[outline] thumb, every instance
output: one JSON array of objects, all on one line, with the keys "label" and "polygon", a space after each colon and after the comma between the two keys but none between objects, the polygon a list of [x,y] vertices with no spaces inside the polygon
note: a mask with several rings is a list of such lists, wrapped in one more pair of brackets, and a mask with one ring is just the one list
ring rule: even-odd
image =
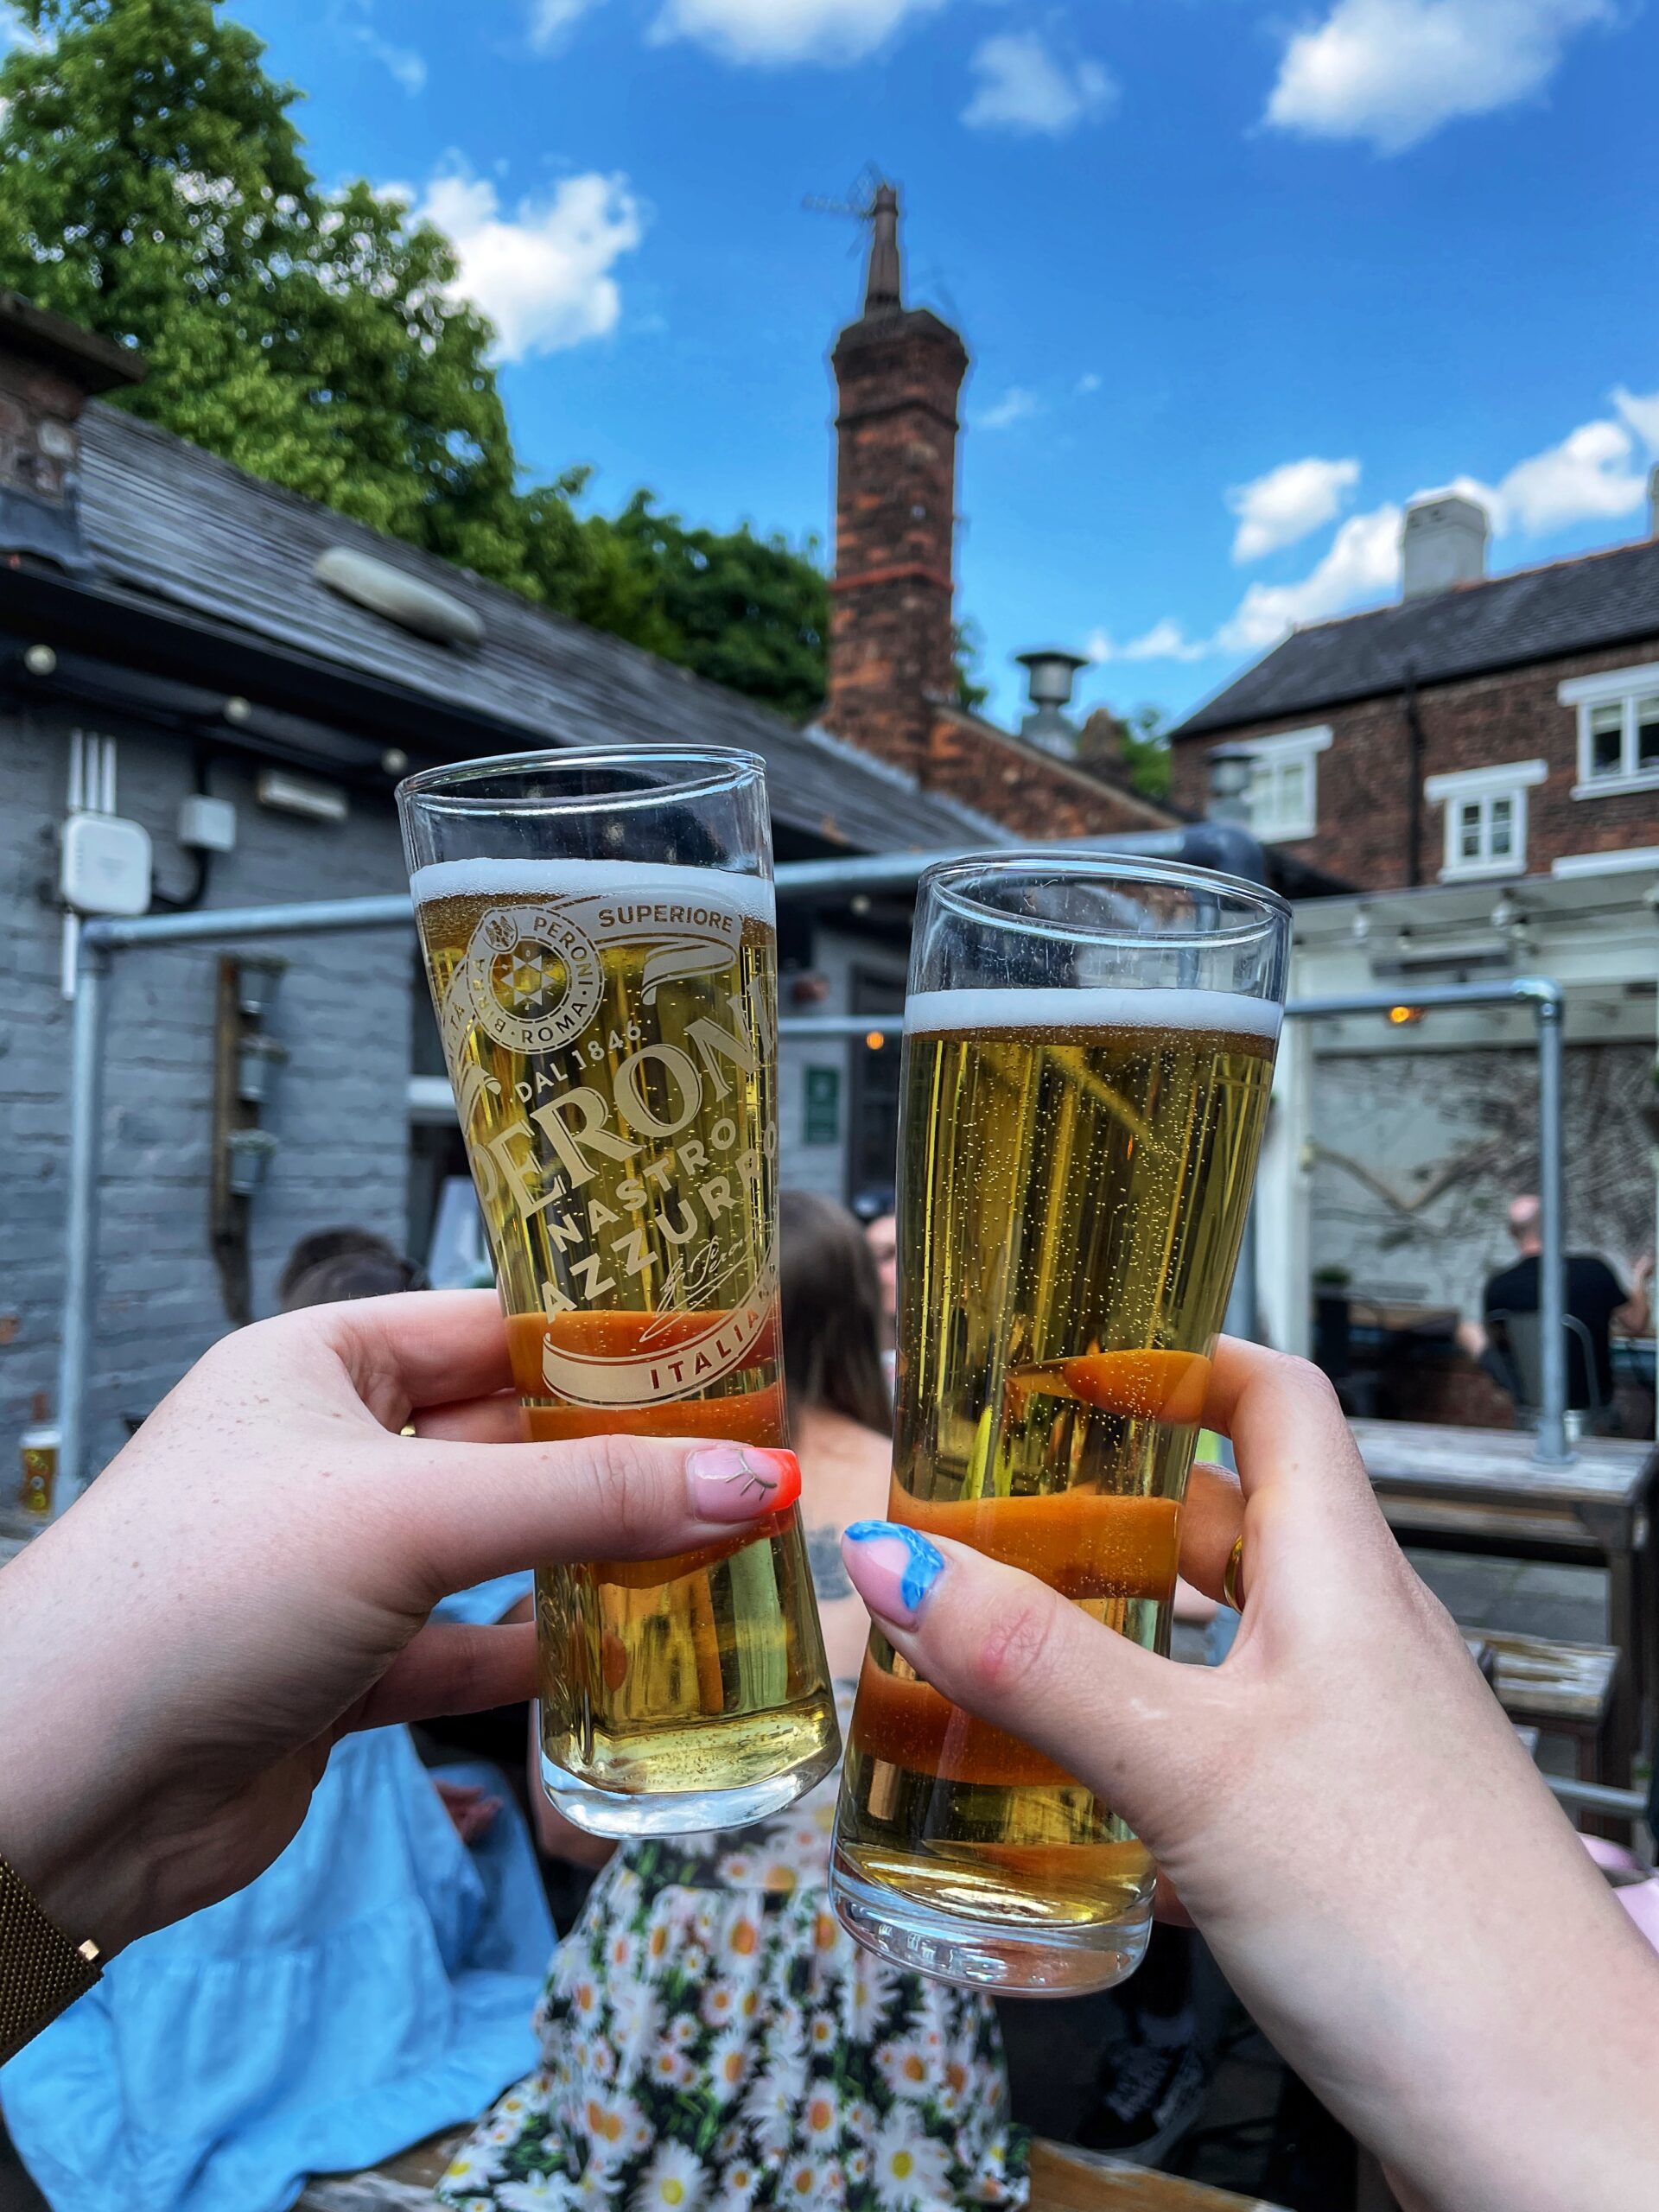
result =
[{"label": "thumb", "polygon": [[790,1452],[696,1439],[668,1440],[607,1434],[555,1443],[477,1444],[389,1437],[382,1451],[378,1494],[391,1561],[416,1574],[412,1600],[425,1608],[442,1595],[515,1570],[552,1561],[661,1561],[705,1552],[735,1549],[766,1534],[798,1503],[801,1488],[798,1463]]},{"label": "thumb", "polygon": [[1185,1774],[1202,1774],[1210,1729],[1203,1670],[1182,1668],[1138,1647],[1033,1578],[951,1541],[933,1541],[892,1522],[867,1521],[848,1529],[842,1546],[847,1571],[884,1636],[925,1681],[950,1700],[1041,1751],[1124,1817],[1154,1851]]}]

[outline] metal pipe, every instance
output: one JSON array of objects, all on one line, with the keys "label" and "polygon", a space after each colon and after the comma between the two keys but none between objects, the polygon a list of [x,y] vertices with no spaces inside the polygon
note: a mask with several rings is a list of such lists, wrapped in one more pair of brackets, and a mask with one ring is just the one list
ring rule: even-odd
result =
[{"label": "metal pipe", "polygon": [[[407,924],[413,908],[406,893],[283,905],[214,909],[92,920],[85,925],[89,940],[106,950],[267,935],[315,934]],[[1061,841],[1057,849],[1081,853],[1172,858],[1260,880],[1263,868],[1262,848],[1248,833],[1230,824],[1202,822],[1175,830]],[[982,849],[962,848],[909,854],[845,857],[779,864],[775,886],[782,897],[887,888],[910,889],[926,868]]]},{"label": "metal pipe", "polygon": [[95,1273],[103,1057],[101,1033],[109,957],[89,927],[81,932],[72,1020],[68,1109],[67,1203],[65,1269],[58,1378],[59,1452],[54,1510],[60,1511],[77,1496],[86,1478],[90,1354],[95,1324]]},{"label": "metal pipe", "polygon": [[1634,1820],[1644,1817],[1647,1802],[1646,1793],[1554,1775],[1542,1776],[1552,1794],[1565,1806],[1604,1813],[1620,1819]]},{"label": "metal pipe", "polygon": [[[1259,881],[1265,880],[1265,858],[1260,842],[1236,824],[1207,821],[1173,829],[1054,841],[1052,849],[1071,853],[1175,860]],[[910,890],[927,868],[981,851],[990,858],[1016,858],[1019,848],[988,846],[782,863],[775,872],[779,896],[806,896],[881,889]]]},{"label": "metal pipe", "polygon": [[859,1037],[879,1033],[883,1038],[902,1036],[905,1022],[902,1014],[847,1015],[782,1016],[778,1026],[780,1037],[808,1036],[829,1039]]},{"label": "metal pipe", "polygon": [[[1563,1174],[1562,991],[1552,978],[1521,977],[1496,982],[1419,987],[1408,995],[1387,989],[1289,1001],[1286,1019],[1316,1020],[1379,1014],[1402,1002],[1429,1010],[1507,1004],[1527,1007],[1534,1017],[1538,1039],[1541,1237],[1539,1316],[1542,1348],[1542,1403],[1534,1454],[1539,1465],[1564,1466],[1574,1459],[1566,1433],[1567,1385]],[[902,1016],[785,1016],[779,1025],[782,1036],[839,1038],[879,1033],[885,1037],[903,1033]],[[1254,1239],[1248,1229],[1227,1317],[1230,1332],[1248,1331],[1255,1304]]]},{"label": "metal pipe", "polygon": [[1564,1065],[1562,1008],[1559,993],[1535,1000],[1539,1056],[1540,1253],[1538,1274],[1538,1306],[1541,1346],[1541,1403],[1535,1455],[1541,1465],[1560,1466],[1574,1458],[1567,1436],[1567,1365],[1566,1332],[1566,1280],[1563,1116]]},{"label": "metal pipe", "polygon": [[126,919],[105,918],[87,922],[83,929],[86,940],[100,948],[111,950],[256,936],[290,936],[408,925],[412,918],[412,903],[406,893],[296,904],[158,913]]}]

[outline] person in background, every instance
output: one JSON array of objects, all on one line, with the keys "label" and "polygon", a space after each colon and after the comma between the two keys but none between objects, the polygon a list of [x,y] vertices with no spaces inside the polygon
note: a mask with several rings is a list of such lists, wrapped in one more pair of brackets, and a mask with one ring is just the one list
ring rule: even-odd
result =
[{"label": "person in background", "polygon": [[[1629,1293],[1606,1262],[1594,1255],[1568,1254],[1566,1260],[1566,1310],[1587,1332],[1593,1372],[1586,1371],[1585,1347],[1574,1332],[1568,1335],[1568,1405],[1579,1408],[1611,1405],[1614,1388],[1611,1335],[1643,1335],[1651,1322],[1650,1289],[1654,1264],[1650,1255],[1637,1262]],[[1519,1256],[1510,1267],[1491,1276],[1484,1287],[1481,1322],[1463,1321],[1458,1331],[1459,1342],[1469,1356],[1486,1364],[1507,1389],[1515,1390],[1515,1380],[1503,1358],[1501,1318],[1506,1314],[1535,1314],[1539,1310],[1541,1208],[1536,1195],[1516,1196],[1508,1208],[1508,1226]]]},{"label": "person in background", "polygon": [[[988,1999],[893,1969],[858,1948],[831,1911],[826,1881],[836,1782],[833,1776],[784,1815],[708,1835],[623,1844],[607,1860],[579,1922],[554,1959],[537,2016],[543,2064],[487,2113],[438,2187],[440,2202],[460,2212],[512,2212],[532,2204],[744,2212],[757,2207],[1014,2206],[1026,2202],[1025,2138],[1007,2122],[1006,2081],[995,2016]],[[828,1199],[785,1191],[780,1198],[781,1319],[791,1440],[799,1459],[808,1551],[844,1730],[869,1628],[842,1563],[840,1538],[887,1503],[890,1474],[889,1407],[879,1354],[880,1292],[874,1260],[854,1217]],[[549,1810],[541,1840],[593,1859],[608,1847],[570,1831]]]},{"label": "person in background", "polygon": [[296,1241],[285,1260],[275,1287],[278,1307],[284,1313],[340,1300],[429,1288],[425,1272],[381,1235],[357,1225],[345,1224],[308,1233]]},{"label": "person in background", "polygon": [[[354,1733],[334,1751],[299,1831],[275,1864],[241,1893],[137,1942],[111,1964],[102,1982],[0,2075],[6,2124],[54,2212],[282,2212],[310,2172],[366,2167],[471,2114],[528,2064],[534,2048],[525,2024],[552,1932],[529,1834],[499,1771],[476,1764],[428,1773],[406,1726]],[[340,1228],[301,1241],[280,1276],[286,1313],[406,1290],[420,1272],[371,1231]],[[527,1591],[530,1577],[518,1573],[456,1595],[435,1609],[443,1621],[498,1621]]]},{"label": "person in background", "polygon": [[888,1201],[866,1222],[865,1235],[875,1263],[880,1300],[881,1357],[889,1390],[893,1387],[896,1355],[897,1306],[897,1259],[898,1231],[896,1216]]}]

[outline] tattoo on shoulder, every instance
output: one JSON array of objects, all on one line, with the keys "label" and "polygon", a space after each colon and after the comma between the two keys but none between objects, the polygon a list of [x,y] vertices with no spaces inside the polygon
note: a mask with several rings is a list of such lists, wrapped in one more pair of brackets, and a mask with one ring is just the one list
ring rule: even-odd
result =
[{"label": "tattoo on shoulder", "polygon": [[807,1554],[816,1594],[821,1603],[827,1603],[855,1595],[853,1586],[846,1573],[840,1553],[838,1531],[831,1525],[810,1526],[806,1531]]}]

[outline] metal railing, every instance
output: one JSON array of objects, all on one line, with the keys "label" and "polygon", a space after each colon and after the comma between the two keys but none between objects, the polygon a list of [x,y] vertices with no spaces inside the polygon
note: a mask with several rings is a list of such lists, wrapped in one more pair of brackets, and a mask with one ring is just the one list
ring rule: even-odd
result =
[{"label": "metal railing", "polygon": [[[104,1015],[112,956],[126,949],[410,927],[413,909],[407,895],[395,895],[87,920],[79,931],[71,1046],[66,1249],[58,1389],[60,1436],[57,1496],[66,1506],[85,1482],[99,1215]],[[1540,1072],[1541,1327],[1543,1338],[1543,1400],[1535,1451],[1541,1465],[1564,1465],[1572,1457],[1566,1430],[1565,1265],[1563,1223],[1561,993],[1548,978],[1519,978],[1501,983],[1423,987],[1411,992],[1411,1004],[1427,1009],[1505,1003],[1529,1005],[1537,1025]],[[1178,859],[1257,881],[1263,879],[1262,849],[1248,832],[1230,823],[1207,822],[1171,830],[1067,841],[1055,849]],[[784,863],[775,872],[779,898],[799,899],[912,888],[927,867],[963,855],[956,850]],[[902,1014],[785,1016],[779,1024],[782,1037],[836,1039],[902,1033]],[[1374,992],[1290,1002],[1287,1018],[1309,1020],[1387,1011],[1402,994]]]}]

